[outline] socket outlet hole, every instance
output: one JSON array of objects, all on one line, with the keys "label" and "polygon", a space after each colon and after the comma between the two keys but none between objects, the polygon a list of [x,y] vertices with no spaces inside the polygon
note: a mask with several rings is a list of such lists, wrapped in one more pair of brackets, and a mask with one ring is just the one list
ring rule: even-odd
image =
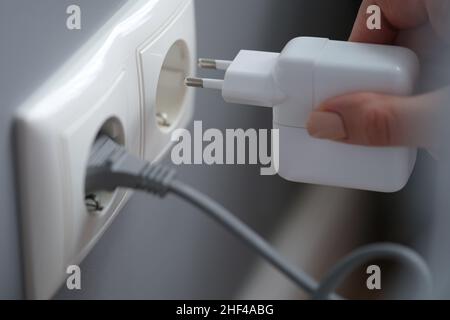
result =
[{"label": "socket outlet hole", "polygon": [[[102,214],[108,211],[110,207],[113,203],[117,192],[117,190],[113,192],[103,191],[98,191],[94,193],[85,194],[85,204],[87,209],[89,213],[94,214]],[[111,118],[107,120],[101,128],[96,136],[96,139],[102,135],[107,135],[115,141],[121,145],[125,145],[125,137],[123,127],[120,122],[117,118]]]},{"label": "socket outlet hole", "polygon": [[187,46],[184,41],[178,40],[170,48],[165,58],[158,81],[156,97],[156,117],[158,125],[162,131],[169,130],[175,125],[182,110],[183,105],[187,90],[184,82],[187,75],[188,77],[190,60]]}]

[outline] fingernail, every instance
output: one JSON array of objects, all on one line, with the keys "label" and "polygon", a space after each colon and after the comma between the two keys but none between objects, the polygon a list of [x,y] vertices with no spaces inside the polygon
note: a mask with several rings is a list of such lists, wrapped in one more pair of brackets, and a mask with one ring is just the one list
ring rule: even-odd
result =
[{"label": "fingernail", "polygon": [[323,139],[337,140],[346,139],[347,135],[343,122],[341,118],[338,114],[330,112],[317,112],[312,113],[309,119],[307,126],[308,131],[310,135],[316,138]]}]

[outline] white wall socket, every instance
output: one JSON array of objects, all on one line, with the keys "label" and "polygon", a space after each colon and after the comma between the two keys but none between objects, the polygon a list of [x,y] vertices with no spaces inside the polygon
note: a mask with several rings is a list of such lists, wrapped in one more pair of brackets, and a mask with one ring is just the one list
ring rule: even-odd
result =
[{"label": "white wall socket", "polygon": [[195,73],[196,48],[195,37],[195,18],[193,0],[135,0],[126,4],[50,79],[19,109],[17,120],[17,160],[19,181],[26,292],[29,299],[50,299],[61,285],[65,283],[67,267],[81,262],[129,198],[129,192],[124,190],[96,195],[102,208],[87,210],[84,187],[86,167],[91,147],[99,131],[105,131],[127,147],[132,152],[151,161],[158,161],[170,149],[170,135],[173,129],[187,126],[193,112],[193,92],[184,87],[184,76]]}]

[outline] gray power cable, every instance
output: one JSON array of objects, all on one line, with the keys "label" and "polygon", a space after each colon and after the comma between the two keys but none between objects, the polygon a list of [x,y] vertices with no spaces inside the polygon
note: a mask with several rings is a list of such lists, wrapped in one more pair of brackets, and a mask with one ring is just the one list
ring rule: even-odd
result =
[{"label": "gray power cable", "polygon": [[429,292],[431,292],[431,274],[424,260],[416,253],[410,249],[399,245],[391,244],[380,244],[368,246],[355,251],[345,258],[335,266],[320,284],[299,268],[286,261],[270,244],[226,209],[215,201],[193,188],[175,179],[175,171],[164,166],[151,164],[136,157],[127,152],[125,148],[119,145],[106,136],[101,136],[95,143],[89,162],[86,183],[86,194],[100,190],[112,191],[120,186],[148,192],[164,197],[171,192],[194,205],[209,215],[228,230],[254,249],[265,259],[315,299],[341,299],[338,295],[333,293],[354,267],[375,258],[386,257],[398,258],[414,267],[419,276],[423,278]]},{"label": "gray power cable", "polygon": [[170,185],[170,190],[175,194],[198,207],[203,211],[207,213],[215,220],[258,252],[263,257],[301,288],[309,294],[313,294],[317,289],[318,283],[302,270],[288,262],[269,244],[261,237],[222,206],[208,197],[189,186],[179,181],[174,180]]},{"label": "gray power cable", "polygon": [[304,272],[286,261],[271,245],[222,206],[208,197],[189,186],[175,179],[175,170],[159,165],[152,165],[135,157],[108,137],[103,136],[98,139],[94,145],[92,154],[90,158],[86,182],[86,188],[87,194],[100,190],[113,190],[118,187],[123,187],[146,191],[163,197],[171,192],[191,203],[210,215],[214,220],[218,222],[249,245],[307,293],[313,294],[318,286],[317,282]]}]

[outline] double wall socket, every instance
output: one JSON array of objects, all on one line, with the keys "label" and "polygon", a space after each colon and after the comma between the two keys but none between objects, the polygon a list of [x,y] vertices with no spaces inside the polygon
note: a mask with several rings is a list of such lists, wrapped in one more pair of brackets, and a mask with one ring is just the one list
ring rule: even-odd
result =
[{"label": "double wall socket", "polygon": [[133,0],[123,7],[50,79],[19,109],[17,120],[17,163],[18,167],[26,291],[28,299],[50,299],[66,279],[68,265],[78,265],[91,249],[126,202],[130,195],[129,191],[117,190],[113,193],[85,194],[84,186],[87,163],[91,147],[100,132],[104,132],[126,146],[128,150],[150,161],[158,161],[170,149],[170,135],[173,130],[187,125],[193,113],[193,93],[184,87],[184,76],[195,73],[195,18],[193,0]]}]

